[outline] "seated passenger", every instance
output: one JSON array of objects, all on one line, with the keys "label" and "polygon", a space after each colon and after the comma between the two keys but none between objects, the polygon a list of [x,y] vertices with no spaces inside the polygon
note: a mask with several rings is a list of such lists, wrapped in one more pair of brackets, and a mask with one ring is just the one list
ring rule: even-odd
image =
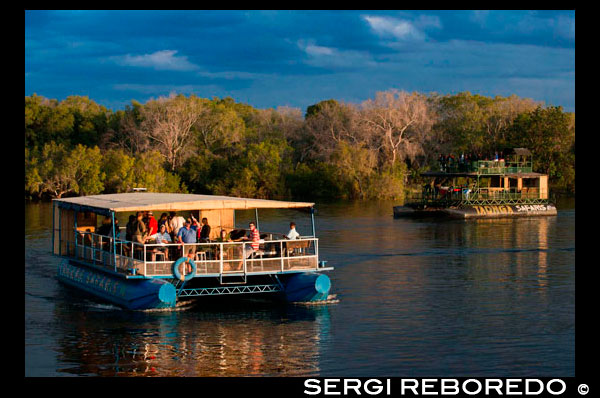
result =
[{"label": "seated passenger", "polygon": [[128,223],[126,225],[126,234],[125,239],[128,241],[132,241],[132,237],[134,230],[134,223],[136,219],[135,215],[131,215],[130,214]]},{"label": "seated passenger", "polygon": [[297,239],[301,236],[300,235],[296,230],[296,226],[295,222],[291,222],[290,225],[290,231],[285,235],[283,236],[287,239]]},{"label": "seated passenger", "polygon": [[107,216],[104,219],[101,226],[97,229],[97,234],[107,236],[112,235],[112,223],[111,218]]},{"label": "seated passenger", "polygon": [[260,234],[253,221],[249,223],[250,230],[249,237],[244,237],[243,240],[253,240],[249,249],[244,245],[245,252],[244,254],[246,258],[250,257],[254,253],[258,252],[260,245]]},{"label": "seated passenger", "polygon": [[227,231],[223,229],[220,231],[220,235],[219,238],[216,239],[216,242],[231,242],[230,235],[226,232]]},{"label": "seated passenger", "polygon": [[[166,224],[161,224],[159,232],[155,233],[157,234],[151,236],[156,242],[158,244],[164,245],[172,243],[171,237],[166,231]],[[168,245],[163,247],[158,247],[153,250],[152,257],[152,261],[155,261],[155,255],[156,251],[164,252],[165,257],[165,261],[169,260],[169,249]]]}]

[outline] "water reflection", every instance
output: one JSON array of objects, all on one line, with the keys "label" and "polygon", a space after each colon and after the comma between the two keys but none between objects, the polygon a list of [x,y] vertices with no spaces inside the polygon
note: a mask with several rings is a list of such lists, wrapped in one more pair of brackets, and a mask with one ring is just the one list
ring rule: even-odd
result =
[{"label": "water reflection", "polygon": [[226,376],[277,375],[298,376],[315,375],[320,372],[319,363],[323,341],[328,339],[330,323],[329,309],[325,306],[311,307],[275,304],[269,301],[255,300],[234,303],[221,300],[207,300],[183,312],[162,312],[148,313],[123,311],[107,306],[100,306],[91,302],[76,306],[63,302],[56,306],[54,315],[64,321],[64,334],[58,341],[59,361],[64,365],[59,372],[81,375],[121,376]]}]

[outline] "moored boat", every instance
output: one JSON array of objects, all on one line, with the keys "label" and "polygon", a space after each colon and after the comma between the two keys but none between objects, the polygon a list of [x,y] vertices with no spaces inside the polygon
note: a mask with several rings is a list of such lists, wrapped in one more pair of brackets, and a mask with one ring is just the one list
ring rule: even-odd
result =
[{"label": "moored boat", "polygon": [[557,215],[556,206],[549,201],[548,175],[532,172],[532,153],[527,148],[513,148],[507,154],[506,159],[482,160],[468,162],[456,162],[451,165],[443,165],[440,170],[421,173],[428,181],[420,193],[409,198],[403,206],[394,206],[393,211],[395,218],[406,217],[441,216],[456,218],[486,218],[548,216]]},{"label": "moored boat", "polygon": [[[53,200],[53,221],[52,244],[53,254],[60,257],[57,276],[60,281],[124,308],[135,310],[142,309],[173,308],[180,302],[206,296],[263,294],[294,302],[326,301],[332,285],[324,272],[334,270],[319,259],[318,239],[315,235],[314,203],[292,202],[205,195],[136,192],[57,199]],[[130,214],[144,211],[198,214],[198,219],[208,218],[212,224],[210,236],[200,243],[165,243],[149,241],[142,243],[125,239],[123,227],[119,228],[117,220]],[[278,239],[282,234],[261,231],[259,241],[243,240],[246,231],[236,226],[235,210],[255,210],[255,226],[259,228],[258,209],[302,209],[311,216],[312,234],[293,239]],[[217,237],[222,229],[236,240],[221,240]],[[98,228],[101,217],[105,217],[105,229]]]}]

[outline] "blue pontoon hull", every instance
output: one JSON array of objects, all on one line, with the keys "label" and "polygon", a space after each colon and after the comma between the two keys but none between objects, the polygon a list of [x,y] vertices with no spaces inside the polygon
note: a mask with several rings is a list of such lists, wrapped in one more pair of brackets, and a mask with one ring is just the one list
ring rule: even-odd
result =
[{"label": "blue pontoon hull", "polygon": [[[132,310],[171,308],[176,306],[178,291],[170,282],[164,279],[127,278],[97,269],[80,262],[68,259],[63,259],[58,268],[58,278],[61,282],[84,291],[92,295],[124,308]],[[329,277],[323,273],[307,272],[305,273],[288,274],[280,276],[281,283],[277,289],[251,289],[257,286],[247,285],[234,288],[228,288],[239,293],[274,292],[280,292],[283,299],[290,302],[312,302],[326,300],[330,292],[331,284]],[[183,296],[189,297],[203,294],[186,294],[182,292]],[[216,295],[232,293],[226,290]],[[185,289],[199,291],[202,289]]]},{"label": "blue pontoon hull", "polygon": [[58,270],[58,277],[60,281],[124,308],[134,310],[176,307],[176,289],[170,282],[160,279],[127,279],[87,267],[80,263],[65,259],[61,261]]},{"label": "blue pontoon hull", "polygon": [[295,274],[290,277],[284,283],[284,292],[286,300],[292,302],[310,302],[326,300],[329,294],[331,283],[329,278],[327,275],[318,273],[303,273],[299,274]]}]

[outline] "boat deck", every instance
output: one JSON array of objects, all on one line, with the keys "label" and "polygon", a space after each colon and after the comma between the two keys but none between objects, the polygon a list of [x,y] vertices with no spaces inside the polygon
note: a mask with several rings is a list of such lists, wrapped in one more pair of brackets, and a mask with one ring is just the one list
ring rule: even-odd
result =
[{"label": "boat deck", "polygon": [[[261,240],[259,250],[251,253],[251,242],[219,242],[188,244],[141,244],[117,239],[114,243],[115,252],[113,252],[113,240],[109,237],[89,232],[78,231],[75,245],[64,242],[62,255],[105,270],[115,272],[127,278],[173,278],[173,263],[185,254],[196,264],[195,277],[211,277],[245,275],[255,275],[320,270],[318,259],[318,239],[312,237],[293,240]],[[163,249],[168,251],[166,258]]]}]

